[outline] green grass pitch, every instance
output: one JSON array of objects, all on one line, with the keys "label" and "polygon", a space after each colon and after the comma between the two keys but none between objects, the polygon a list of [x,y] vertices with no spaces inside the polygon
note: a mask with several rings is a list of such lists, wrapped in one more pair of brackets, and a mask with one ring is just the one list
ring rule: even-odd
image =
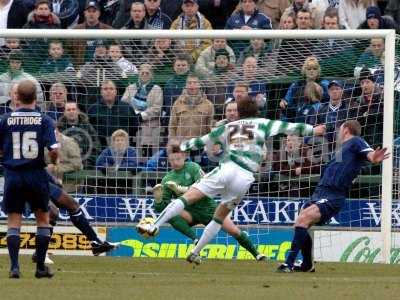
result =
[{"label": "green grass pitch", "polygon": [[318,263],[316,273],[275,274],[276,262],[236,261],[209,260],[195,267],[182,260],[117,258],[113,257],[90,257],[54,256],[55,264],[52,269],[57,273],[53,279],[37,279],[33,277],[34,267],[29,256],[21,256],[21,266],[22,278],[18,280],[8,279],[8,256],[0,255],[0,299],[53,299],[57,300],[94,299],[110,299],[114,300],[133,299],[157,299],[161,300],[172,299],[324,299],[342,300],[347,299],[399,299],[400,291],[400,265]]}]

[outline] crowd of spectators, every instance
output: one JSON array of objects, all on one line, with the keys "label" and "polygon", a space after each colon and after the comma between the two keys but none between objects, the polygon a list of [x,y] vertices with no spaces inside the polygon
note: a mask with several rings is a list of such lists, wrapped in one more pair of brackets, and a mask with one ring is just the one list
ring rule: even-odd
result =
[{"label": "crowd of spectators", "polygon": [[[49,170],[61,179],[64,173],[85,169],[96,169],[108,174],[121,170],[136,173],[141,170],[166,170],[165,146],[170,141],[181,141],[207,133],[213,128],[237,118],[235,100],[246,95],[257,101],[260,117],[312,124],[326,124],[328,131],[321,142],[289,136],[278,151],[275,143],[266,159],[271,161],[265,172],[277,172],[294,177],[319,171],[323,159],[312,161],[305,157],[319,143],[328,147],[329,152],[334,152],[336,133],[343,121],[350,118],[360,120],[367,141],[375,148],[382,142],[383,107],[382,70],[385,53],[384,40],[380,38],[352,41],[338,39],[318,40],[268,40],[258,39],[231,41],[222,38],[210,39],[176,39],[160,38],[152,40],[134,39],[127,40],[95,39],[88,40],[34,39],[0,38],[0,107],[2,114],[16,109],[17,103],[15,93],[18,82],[25,79],[33,80],[37,87],[38,108],[51,117],[57,123],[59,143],[67,145],[59,166],[49,166]],[[168,30],[237,29],[241,30],[354,29],[400,29],[400,1],[350,0],[156,0],[88,0],[0,0],[0,28],[105,30],[110,29],[141,30],[146,29]],[[213,164],[208,153],[192,152],[190,158],[199,162],[206,168]],[[276,159],[284,153],[288,159]]]}]

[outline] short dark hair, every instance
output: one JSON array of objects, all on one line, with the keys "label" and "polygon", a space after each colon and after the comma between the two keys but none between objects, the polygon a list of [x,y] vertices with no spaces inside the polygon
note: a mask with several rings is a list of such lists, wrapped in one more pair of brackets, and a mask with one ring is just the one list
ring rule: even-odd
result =
[{"label": "short dark hair", "polygon": [[360,123],[356,120],[348,120],[344,122],[342,126],[345,128],[347,128],[352,135],[356,136],[360,136],[361,134],[361,127]]},{"label": "short dark hair", "polygon": [[312,14],[310,10],[305,8],[300,9],[298,12],[297,10],[296,17],[297,18],[299,13],[307,13],[311,16],[309,17],[312,18]]},{"label": "short dark hair", "polygon": [[333,7],[328,7],[325,12],[323,18],[324,21],[325,17],[334,18],[335,16],[338,20],[339,22],[339,16],[338,9]]},{"label": "short dark hair", "polygon": [[190,55],[186,54],[178,54],[177,56],[176,54],[174,61],[174,66],[175,64],[178,60],[181,61],[187,61],[190,67],[193,63],[193,59]]},{"label": "short dark hair", "polygon": [[184,151],[182,151],[178,142],[176,141],[170,141],[167,145],[167,155],[178,153],[184,153]]},{"label": "short dark hair", "polygon": [[17,92],[20,102],[24,104],[32,104],[36,99],[36,86],[32,81],[28,80],[24,80],[19,83],[18,84]]},{"label": "short dark hair", "polygon": [[254,117],[256,117],[258,113],[258,109],[256,101],[255,101],[248,96],[236,100],[238,113],[240,119]]}]

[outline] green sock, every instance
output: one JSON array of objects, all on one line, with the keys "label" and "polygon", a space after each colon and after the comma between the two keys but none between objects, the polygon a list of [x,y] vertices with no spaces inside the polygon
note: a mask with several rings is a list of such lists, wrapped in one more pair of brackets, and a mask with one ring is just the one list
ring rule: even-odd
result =
[{"label": "green sock", "polygon": [[169,220],[169,222],[174,229],[180,232],[188,237],[193,240],[194,240],[197,238],[195,232],[191,226],[187,223],[185,219],[180,216],[176,216]]},{"label": "green sock", "polygon": [[241,246],[251,253],[254,257],[255,259],[259,253],[258,252],[256,248],[251,241],[247,234],[243,231],[241,231],[239,236],[235,237],[235,238]]}]

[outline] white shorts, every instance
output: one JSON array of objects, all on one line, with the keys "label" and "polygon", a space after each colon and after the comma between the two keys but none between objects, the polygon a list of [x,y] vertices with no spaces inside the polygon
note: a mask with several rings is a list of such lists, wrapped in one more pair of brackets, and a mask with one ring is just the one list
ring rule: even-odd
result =
[{"label": "white shorts", "polygon": [[247,192],[251,185],[255,180],[253,173],[244,169],[233,162],[227,162],[222,164],[207,174],[197,183],[191,186],[200,191],[207,196],[213,198],[219,195],[221,196],[221,203],[225,204],[231,210],[236,207]]}]

